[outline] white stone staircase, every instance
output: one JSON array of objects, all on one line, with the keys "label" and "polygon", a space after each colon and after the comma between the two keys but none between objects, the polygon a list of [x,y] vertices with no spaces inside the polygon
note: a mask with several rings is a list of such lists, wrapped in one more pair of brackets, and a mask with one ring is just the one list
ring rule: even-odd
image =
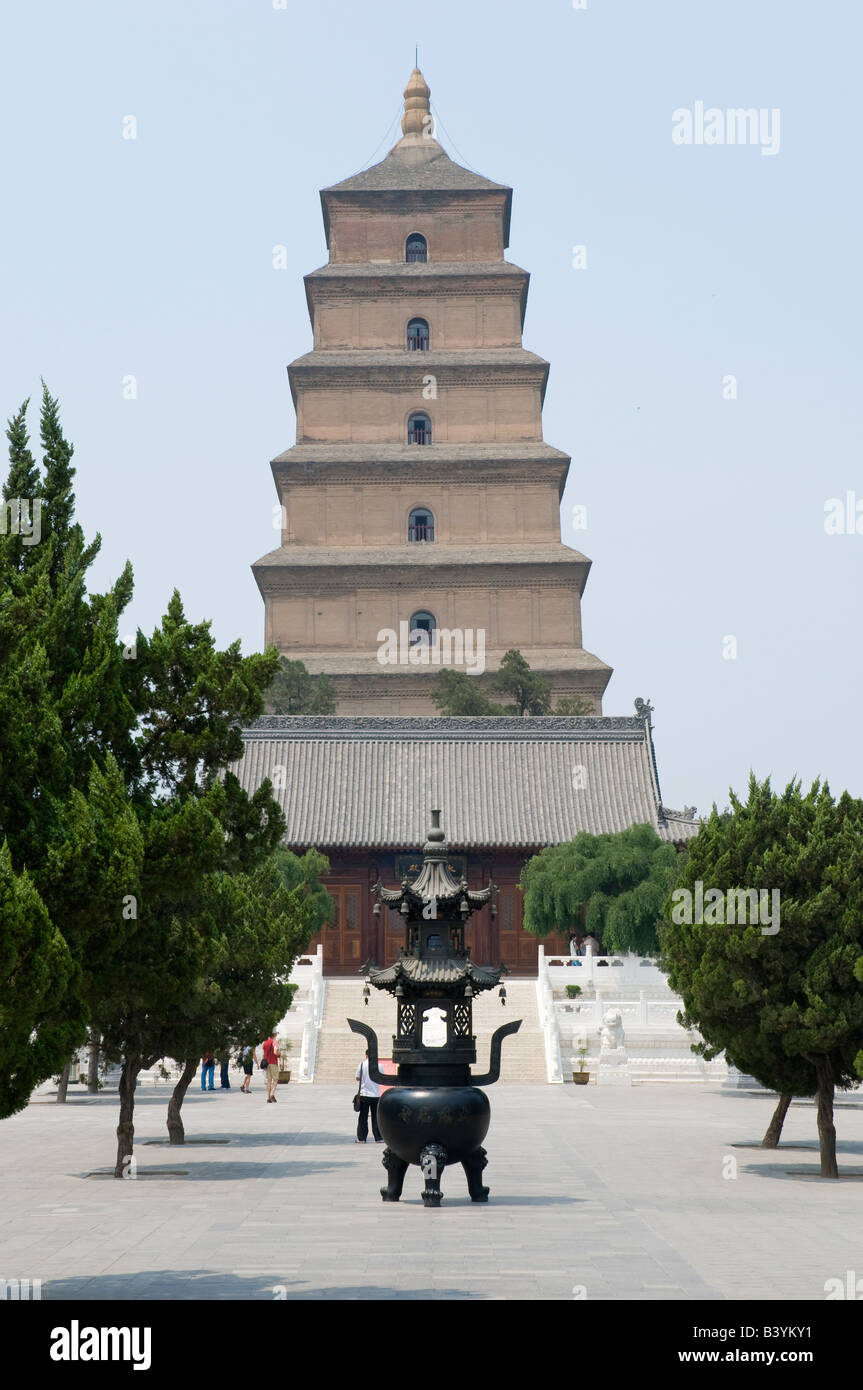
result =
[{"label": "white stone staircase", "polygon": [[[318,1038],[314,1083],[354,1085],[354,1075],[366,1049],[363,1039],[349,1031],[346,1020],[350,1016],[367,1024],[377,1032],[382,1057],[389,1057],[395,1026],[396,1010],[393,996],[372,988],[368,1006],[363,1003],[363,978],[350,979],[327,977],[324,1014]],[[501,1082],[545,1083],[547,1079],[543,1036],[538,1015],[535,979],[506,979],[507,1003],[501,1006],[497,989],[485,992],[474,1000],[473,1017],[477,1048],[477,1063],[474,1069],[478,1074],[488,1069],[491,1035],[503,1023],[519,1017],[523,1020],[520,1032],[503,1040]]]}]

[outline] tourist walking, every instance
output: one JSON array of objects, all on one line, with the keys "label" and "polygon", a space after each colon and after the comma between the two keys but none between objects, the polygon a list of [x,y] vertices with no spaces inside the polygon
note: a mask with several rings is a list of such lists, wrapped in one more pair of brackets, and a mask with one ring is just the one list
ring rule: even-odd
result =
[{"label": "tourist walking", "polygon": [[242,1056],[242,1067],[244,1075],[243,1082],[240,1089],[241,1093],[250,1094],[251,1088],[251,1081],[254,1070],[256,1058],[255,1048],[251,1045],[244,1048]]},{"label": "tourist walking", "polygon": [[278,1045],[275,1036],[270,1036],[263,1041],[262,1048],[264,1062],[266,1067],[267,1103],[276,1103],[277,1098],[275,1093],[278,1085],[279,1066]]},{"label": "tourist walking", "polygon": [[215,1089],[214,1084],[214,1073],[215,1059],[212,1051],[207,1051],[202,1057],[201,1074],[201,1087],[202,1091]]},{"label": "tourist walking", "polygon": [[380,1085],[371,1080],[369,1075],[368,1050],[364,1059],[356,1071],[356,1078],[359,1083],[358,1093],[360,1104],[358,1118],[356,1143],[367,1143],[370,1114],[373,1135],[376,1142],[384,1142],[378,1127],[377,1112],[380,1094]]}]

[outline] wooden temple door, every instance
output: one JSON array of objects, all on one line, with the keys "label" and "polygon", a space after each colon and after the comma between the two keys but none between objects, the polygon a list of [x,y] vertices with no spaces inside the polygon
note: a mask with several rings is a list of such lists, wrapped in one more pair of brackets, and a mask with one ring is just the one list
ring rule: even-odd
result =
[{"label": "wooden temple door", "polygon": [[535,947],[533,962],[524,959],[520,944],[522,936],[522,895],[514,885],[503,885],[498,892],[497,910],[498,946],[500,959],[512,973],[522,973],[535,962]]},{"label": "wooden temple door", "polygon": [[362,888],[358,886],[328,886],[327,890],[335,903],[333,921],[324,925],[322,933],[324,971],[331,973],[352,973],[358,970],[363,963],[362,948]]}]

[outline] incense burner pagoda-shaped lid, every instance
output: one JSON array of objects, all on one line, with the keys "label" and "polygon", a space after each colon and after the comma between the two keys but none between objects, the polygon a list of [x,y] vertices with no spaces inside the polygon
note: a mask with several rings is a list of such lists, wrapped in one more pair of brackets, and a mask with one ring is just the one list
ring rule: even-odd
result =
[{"label": "incense burner pagoda-shaped lid", "polygon": [[483,889],[471,892],[465,879],[457,880],[448,866],[449,851],[440,821],[440,810],[432,810],[432,821],[423,850],[423,863],[419,874],[412,884],[404,878],[399,889],[387,889],[379,882],[373,890],[377,898],[374,912],[379,912],[381,904],[402,916],[405,924],[405,943],[394,965],[369,973],[370,984],[398,995],[435,991],[470,995],[498,984],[505,967],[480,966],[472,961],[464,940],[465,928],[472,913],[488,905],[493,914],[495,885],[491,882]]}]

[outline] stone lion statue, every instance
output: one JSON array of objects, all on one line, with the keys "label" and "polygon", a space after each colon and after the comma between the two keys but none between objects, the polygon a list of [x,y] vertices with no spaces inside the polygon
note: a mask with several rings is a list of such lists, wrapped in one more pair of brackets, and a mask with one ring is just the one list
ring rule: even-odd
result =
[{"label": "stone lion statue", "polygon": [[600,1032],[601,1046],[605,1048],[615,1049],[622,1048],[624,1044],[624,1032],[621,1011],[616,1008],[608,1008],[603,1016]]}]

